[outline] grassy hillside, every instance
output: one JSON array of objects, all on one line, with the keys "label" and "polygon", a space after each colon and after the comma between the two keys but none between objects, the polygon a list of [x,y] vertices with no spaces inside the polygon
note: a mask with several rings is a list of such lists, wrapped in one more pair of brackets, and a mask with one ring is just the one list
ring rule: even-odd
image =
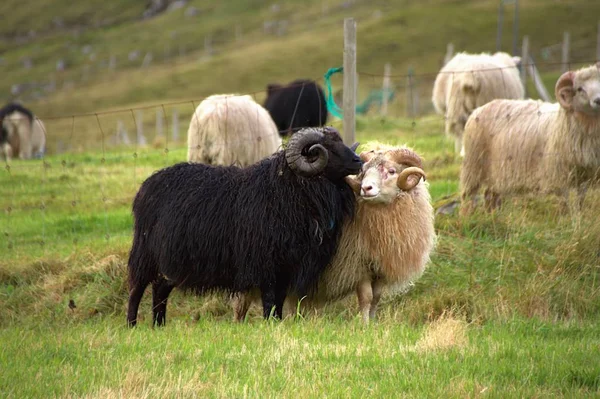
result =
[{"label": "grassy hillside", "polygon": [[[40,9],[40,34],[25,41],[5,38],[0,45],[2,53],[0,91],[7,100],[12,97],[11,88],[23,90],[18,96],[47,122],[49,153],[89,148],[100,149],[121,120],[130,133],[135,130],[135,119],[143,118],[147,133],[152,131],[156,112],[163,112],[169,121],[177,108],[183,131],[195,106],[209,94],[228,92],[251,93],[261,102],[266,84],[273,81],[286,82],[298,77],[321,79],[327,68],[342,65],[343,33],[343,17],[354,16],[358,24],[359,103],[373,90],[381,87],[383,64],[392,63],[392,84],[396,90],[395,99],[390,106],[390,116],[406,116],[408,91],[418,93],[421,114],[431,112],[430,92],[448,42],[452,41],[457,51],[495,51],[498,4],[494,1],[351,1],[347,2],[317,1],[277,3],[261,1],[233,1],[229,2],[191,1],[183,8],[165,12],[151,19],[142,19],[143,7],[137,2],[98,3],[93,13],[59,0],[55,0]],[[564,29],[571,33],[573,67],[589,63],[595,56],[595,41],[600,2],[583,0],[551,3],[541,0],[520,1],[520,35],[529,34],[531,48],[550,93],[560,72],[560,48],[548,48],[542,53],[539,49],[561,42]],[[29,30],[17,12],[0,30],[7,37]],[[506,6],[502,48],[508,52],[512,49],[512,9]],[[86,29],[57,28],[50,15],[67,17],[86,25]],[[407,74],[410,67],[415,73],[413,89],[407,89]],[[213,54],[206,56],[204,49],[206,37],[210,37]],[[133,115],[130,108],[147,107],[144,116]],[[333,78],[334,91],[342,88],[341,74]],[[198,15],[185,17],[189,7],[195,7]],[[7,11],[16,7],[9,1],[0,6]],[[150,54],[153,62],[142,68],[145,57]],[[56,71],[59,60],[66,64],[64,71]],[[23,67],[26,58],[33,62],[30,70]],[[286,26],[281,36],[276,34],[279,26]],[[92,113],[92,117],[70,117]],[[117,3],[123,12],[114,12]],[[100,121],[93,114],[101,111]],[[530,83],[530,93],[536,93]]]},{"label": "grassy hillside", "polygon": [[[140,19],[143,9],[137,1],[99,2],[90,13],[81,5],[72,8],[69,2],[54,0],[38,10],[42,16],[33,26],[44,32],[24,43],[13,40],[3,40],[0,91],[8,99],[12,85],[29,82],[56,84],[56,90],[46,93],[50,88],[39,89],[45,97],[34,107],[41,116],[54,116],[185,99],[199,99],[216,92],[261,92],[269,81],[288,81],[297,77],[321,77],[328,67],[341,65],[343,40],[342,23],[343,17],[354,16],[358,22],[358,66],[363,96],[369,88],[380,86],[381,78],[368,75],[382,73],[384,63],[390,62],[397,77],[395,84],[403,86],[409,66],[422,76],[419,80],[425,107],[430,85],[443,57],[447,42],[452,41],[458,51],[495,51],[497,1],[348,1],[316,1],[279,3],[263,1],[233,1],[227,2],[191,1],[183,8],[166,12],[150,19]],[[595,58],[595,37],[600,5],[592,0],[549,2],[542,0],[520,1],[520,35],[529,35],[533,54],[540,63],[544,61],[539,51],[541,47],[561,43],[563,30],[570,30],[573,44],[572,61],[588,63]],[[5,35],[22,31],[26,20],[17,13],[0,30]],[[51,15],[87,24],[86,29],[53,28]],[[507,6],[505,19],[503,49],[511,52],[512,10]],[[268,24],[285,20],[286,34],[265,33],[265,21],[270,31],[277,30]],[[214,53],[209,59],[204,56],[204,40],[210,36]],[[558,67],[541,65],[541,71],[551,73],[550,82],[555,79]],[[153,63],[146,69],[140,69],[146,53],[152,53]],[[21,62],[24,57],[32,58],[32,69],[24,69]],[[198,16],[185,17],[188,7],[196,7]],[[61,59],[67,64],[64,71],[56,72],[56,64]],[[19,9],[8,1],[1,6],[5,11]],[[111,56],[116,58],[116,71],[108,69]],[[555,51],[549,55],[547,62],[557,62]],[[137,58],[130,61],[128,56],[137,50]],[[26,98],[35,95],[34,90],[23,94]],[[105,25],[94,29],[99,20]]]},{"label": "grassy hillside", "polygon": [[[518,197],[507,198],[502,209],[494,214],[478,213],[465,219],[454,215],[436,215],[437,247],[426,273],[405,296],[384,298],[377,321],[368,327],[361,326],[355,297],[327,306],[322,313],[305,320],[263,323],[255,306],[246,325],[231,324],[232,312],[224,295],[193,298],[175,291],[169,300],[168,325],[160,331],[149,328],[151,316],[150,289],[140,307],[140,328],[130,332],[124,327],[127,300],[126,265],[132,235],[131,201],[141,181],[156,169],[185,159],[186,149],[179,144],[166,153],[161,148],[121,149],[49,156],[43,161],[18,161],[0,172],[0,220],[3,255],[0,259],[0,339],[2,343],[0,389],[7,397],[243,397],[269,397],[362,396],[366,390],[374,396],[402,395],[407,397],[524,396],[554,396],[587,397],[600,394],[599,363],[593,360],[598,348],[598,321],[600,317],[600,230],[596,217],[600,202],[598,190],[591,191],[581,219],[560,212],[555,198]],[[457,190],[459,162],[453,155],[452,143],[440,134],[440,119],[428,117],[416,120],[360,118],[357,137],[363,144],[373,140],[413,146],[425,159],[430,189],[437,207]],[[67,306],[71,299],[77,308]]]},{"label": "grassy hillside", "polygon": [[[456,198],[460,165],[451,141],[443,136],[443,118],[429,114],[431,86],[449,40],[459,50],[494,51],[497,1],[319,1],[291,2],[191,0],[185,7],[143,20],[144,2],[125,0],[77,3],[60,0],[36,1],[36,7],[22,7],[20,2],[8,0],[0,4],[0,36],[0,92],[8,100],[14,83],[38,82],[41,86],[24,90],[20,96],[47,124],[50,152],[43,160],[15,161],[0,168],[0,386],[2,397],[363,397],[481,397],[590,397],[600,395],[599,331],[600,313],[600,226],[597,222],[600,192],[590,190],[581,216],[562,211],[555,197],[525,196],[506,197],[502,208],[493,214],[478,212],[469,217],[436,214],[437,247],[426,272],[405,295],[384,298],[377,321],[366,328],[360,322],[354,296],[303,319],[264,323],[255,307],[245,325],[231,324],[232,313],[224,296],[189,297],[175,291],[169,299],[168,324],[164,329],[150,329],[151,299],[147,291],[140,309],[140,324],[136,330],[125,329],[127,259],[132,237],[131,201],[142,181],[157,169],[186,159],[185,132],[190,114],[204,96],[217,92],[252,93],[261,101],[266,83],[304,77],[320,78],[328,68],[342,63],[342,19],[353,15],[358,21],[359,100],[380,85],[384,62],[392,62],[396,95],[386,119],[374,113],[357,119],[357,138],[367,149],[371,141],[410,146],[423,156],[435,208]],[[560,69],[556,48],[565,29],[571,32],[574,65],[593,59],[600,3],[594,0],[569,1],[521,0],[521,34],[527,34],[548,88],[552,88]],[[422,114],[406,117],[406,73],[411,66],[416,72]],[[181,135],[156,137],[155,120],[157,112],[165,118],[165,130],[171,132],[173,112],[178,111]],[[511,49],[511,11],[507,6],[503,49]],[[142,146],[133,136],[140,120],[148,143]],[[119,122],[129,134],[130,144],[115,140]],[[211,35],[213,55],[204,55],[204,37]],[[151,65],[140,67],[146,54],[153,53]],[[56,72],[56,61],[65,60],[65,71]],[[31,57],[31,69],[22,69],[24,58]],[[198,10],[195,17],[184,16],[193,5]],[[339,90],[342,78],[336,76],[333,85]],[[282,25],[288,30],[280,36],[275,33]],[[107,67],[114,55],[116,70]],[[137,49],[138,57],[127,59]]]}]

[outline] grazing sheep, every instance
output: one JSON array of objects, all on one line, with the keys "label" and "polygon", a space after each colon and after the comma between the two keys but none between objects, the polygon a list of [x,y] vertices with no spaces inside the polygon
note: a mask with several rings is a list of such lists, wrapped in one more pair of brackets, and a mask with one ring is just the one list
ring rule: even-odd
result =
[{"label": "grazing sheep", "polygon": [[207,98],[199,104],[192,117],[188,131],[188,161],[217,165],[231,165],[248,166],[272,154],[278,150],[282,143],[276,127],[267,111],[253,100],[249,95],[240,96],[232,95],[214,95]]},{"label": "grazing sheep", "polygon": [[433,90],[432,101],[436,112],[445,116],[445,130],[446,134],[455,138],[455,151],[463,156],[462,139],[465,124],[470,114],[477,108],[495,99],[524,99],[524,90],[517,67],[520,62],[520,57],[512,57],[505,53],[499,52],[492,55],[486,53],[478,54],[458,53],[441,69],[436,78]]},{"label": "grazing sheep", "polygon": [[45,128],[42,122],[37,118],[33,114],[30,110],[17,103],[10,103],[0,109],[0,142],[1,152],[4,158],[8,161],[17,156],[22,159],[29,159],[43,155],[45,148]]},{"label": "grazing sheep", "polygon": [[267,87],[267,97],[265,101],[264,106],[268,111],[276,125],[281,136],[286,136],[297,131],[302,128],[307,127],[317,127],[325,125],[328,117],[325,93],[320,86],[315,82],[311,80],[298,79],[285,86],[278,84],[269,84]]},{"label": "grazing sheep", "polygon": [[130,326],[135,325],[140,301],[147,285],[152,283],[154,324],[165,324],[167,298],[174,287],[201,293],[211,290],[246,291],[259,287],[262,293],[263,313],[267,318],[274,307],[275,317],[282,317],[282,307],[288,290],[304,296],[313,289],[321,273],[333,256],[344,221],[353,216],[355,199],[351,187],[343,180],[346,175],[360,173],[362,162],[352,149],[344,145],[337,131],[331,128],[303,130],[290,139],[286,149],[246,168],[188,163],[182,163],[158,171],[143,183],[134,200],[134,237],[128,264],[130,294],[127,320]]},{"label": "grazing sheep", "polygon": [[468,120],[465,130],[465,154],[460,177],[463,205],[461,211],[465,215],[471,212],[473,207],[472,199],[481,186],[486,186],[485,198],[486,206],[490,209],[500,205],[500,194],[537,191],[567,195],[570,187],[578,187],[580,209],[583,203],[588,184],[600,177],[600,64],[564,73],[558,80],[555,87],[555,94],[558,102],[554,104],[530,100],[496,100],[476,110]]},{"label": "grazing sheep", "polygon": [[[345,297],[352,292],[357,292],[360,310],[364,321],[374,318],[379,300],[384,290],[400,291],[422,274],[435,244],[434,214],[427,185],[421,178],[426,176],[421,168],[421,160],[416,153],[406,148],[380,147],[377,151],[363,152],[360,157],[365,161],[362,173],[357,178],[363,182],[350,182],[354,189],[360,192],[355,218],[345,223],[337,252],[331,264],[321,276],[317,291],[302,300],[302,307],[318,307],[327,302]],[[252,301],[258,300],[258,290],[249,293],[236,295],[233,302],[234,316],[237,321],[243,320]]]}]

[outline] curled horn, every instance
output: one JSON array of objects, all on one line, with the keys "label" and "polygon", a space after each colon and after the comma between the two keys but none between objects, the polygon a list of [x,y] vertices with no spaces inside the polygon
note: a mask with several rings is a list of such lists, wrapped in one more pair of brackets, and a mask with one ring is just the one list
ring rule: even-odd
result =
[{"label": "curled horn", "polygon": [[375,153],[372,149],[371,151],[367,151],[363,152],[359,155],[360,159],[365,163],[369,162],[376,154]]},{"label": "curled horn", "polygon": [[558,80],[555,87],[555,95],[557,100],[564,109],[568,110],[572,110],[572,99],[574,95],[573,87],[575,74],[573,71],[569,71],[562,74]]},{"label": "curled horn", "polygon": [[[421,168],[417,167],[408,167],[401,172],[398,177],[397,182],[397,187],[404,191],[409,191],[413,189],[420,181],[421,176],[426,181],[426,174]],[[409,177],[414,175],[419,175],[419,178],[409,182]]]},{"label": "curled horn", "polygon": [[[285,153],[287,162],[290,168],[298,175],[305,177],[313,176],[322,172],[328,162],[329,155],[327,149],[318,143],[323,140],[324,135],[320,130],[308,128],[310,129],[303,129],[296,133],[292,137],[288,142]],[[309,146],[308,151],[302,151]]]},{"label": "curled horn", "polygon": [[356,177],[346,176],[345,179],[346,183],[350,186],[353,192],[358,195],[360,193],[361,187],[361,181],[359,181]]},{"label": "curled horn", "polygon": [[391,160],[399,164],[403,164],[415,167],[422,168],[422,161],[420,157],[413,151],[406,148],[399,148],[401,149],[390,150],[389,155]]}]

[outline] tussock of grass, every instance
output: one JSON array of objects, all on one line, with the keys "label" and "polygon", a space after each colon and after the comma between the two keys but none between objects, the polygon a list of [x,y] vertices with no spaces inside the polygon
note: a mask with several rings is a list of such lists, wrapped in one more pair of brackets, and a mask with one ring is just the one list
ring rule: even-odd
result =
[{"label": "tussock of grass", "polygon": [[457,319],[447,314],[445,314],[427,326],[422,336],[416,343],[414,347],[416,351],[424,352],[441,351],[451,349],[464,349],[468,343],[467,330],[467,323],[463,320]]}]

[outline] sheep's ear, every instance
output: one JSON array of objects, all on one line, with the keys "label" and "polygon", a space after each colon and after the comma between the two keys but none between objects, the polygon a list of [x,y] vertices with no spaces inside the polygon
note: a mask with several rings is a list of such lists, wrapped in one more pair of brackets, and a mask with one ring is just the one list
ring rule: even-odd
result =
[{"label": "sheep's ear", "polygon": [[464,93],[469,93],[467,92],[478,93],[480,89],[479,79],[478,81],[477,77],[474,72],[469,72],[471,73],[465,73],[463,77],[462,85],[462,89]]},{"label": "sheep's ear", "polygon": [[281,84],[276,83],[272,83],[267,85],[267,95],[270,95],[275,91],[283,87]]},{"label": "sheep's ear", "polygon": [[372,149],[371,151],[367,151],[361,152],[361,154],[359,156],[361,160],[365,163],[369,162],[371,158],[375,157],[375,153]]},{"label": "sheep's ear", "polygon": [[573,83],[575,72],[569,71],[563,74],[558,80],[555,87],[555,95],[557,100],[564,109],[568,110],[572,110],[572,101],[575,94],[574,87],[573,89],[574,81]]}]

